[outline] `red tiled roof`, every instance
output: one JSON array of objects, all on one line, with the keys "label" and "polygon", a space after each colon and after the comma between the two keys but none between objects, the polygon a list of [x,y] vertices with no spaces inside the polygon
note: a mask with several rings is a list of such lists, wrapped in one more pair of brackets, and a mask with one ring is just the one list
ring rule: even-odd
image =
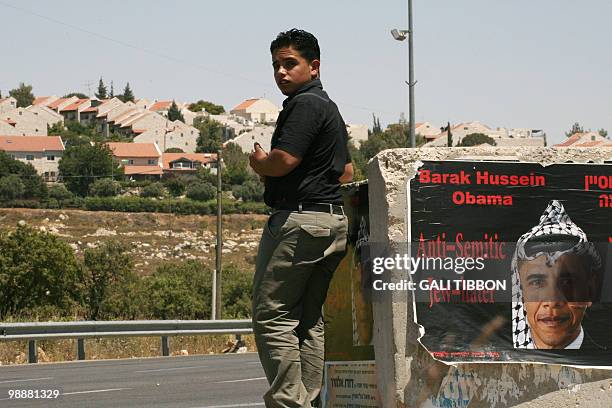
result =
[{"label": "red tiled roof", "polygon": [[91,106],[81,112],[96,112],[98,111],[98,107]]},{"label": "red tiled roof", "polygon": [[110,142],[106,144],[113,152],[113,155],[117,157],[124,157],[128,158],[135,157],[133,158],[139,157],[143,158],[152,157],[159,157],[160,155],[158,149],[154,143],[140,143],[118,142]]},{"label": "red tiled roof", "polygon": [[159,175],[163,174],[161,167],[152,165],[143,166],[129,165],[124,165],[124,175]]},{"label": "red tiled roof", "polygon": [[41,104],[45,101],[51,97],[47,96],[43,96],[41,97],[36,97],[33,102],[32,105],[37,105]]},{"label": "red tiled roof", "polygon": [[70,98],[60,98],[48,105],[49,108],[54,109],[56,108],[63,103],[65,103]]},{"label": "red tiled roof", "polygon": [[149,110],[154,111],[159,111],[168,110],[172,103],[172,101],[159,101],[155,103],[149,108]]},{"label": "red tiled roof", "polygon": [[132,129],[132,132],[136,134],[140,134],[145,132],[147,130],[145,129]]},{"label": "red tiled roof", "polygon": [[9,152],[34,152],[57,151],[64,151],[64,146],[60,137],[58,136],[0,136],[0,149]]},{"label": "red tiled roof", "polygon": [[260,99],[258,98],[251,98],[253,99],[248,99],[244,101],[232,109],[232,111],[237,110],[241,110],[246,109],[252,105]]},{"label": "red tiled roof", "polygon": [[162,156],[163,169],[170,169],[170,163],[178,160],[183,158],[192,161],[198,161],[204,164],[217,161],[217,155],[214,153],[163,153]]},{"label": "red tiled roof", "polygon": [[62,112],[67,111],[73,111],[77,110],[79,106],[88,101],[90,100],[88,99],[80,99],[75,102],[69,105],[61,110]]}]

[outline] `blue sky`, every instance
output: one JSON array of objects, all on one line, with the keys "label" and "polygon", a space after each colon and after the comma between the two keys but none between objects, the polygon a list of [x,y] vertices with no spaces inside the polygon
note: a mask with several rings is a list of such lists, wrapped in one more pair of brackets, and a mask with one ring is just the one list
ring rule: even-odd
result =
[{"label": "blue sky", "polygon": [[[372,124],[372,112],[384,123],[395,122],[407,107],[407,43],[392,40],[390,29],[407,27],[407,0],[366,1],[362,0],[312,0],[305,2],[246,1],[128,1],[82,2],[68,1],[0,0],[2,67],[0,71],[0,89],[4,95],[22,81],[32,84],[36,95],[63,94],[72,91],[88,92],[88,81],[94,90],[101,75],[108,84],[112,79],[118,93],[128,80],[137,97],[186,101],[206,99],[231,108],[247,97],[264,96],[279,104],[283,98],[274,85],[268,46],[278,32],[293,27],[305,28],[318,36],[322,50],[322,79],[326,89],[339,106],[347,122]],[[477,119],[490,126],[544,128],[552,141],[559,141],[575,120],[587,128],[612,130],[612,55],[610,51],[612,2],[605,0],[574,1],[552,0],[495,2],[482,0],[414,0],[416,103],[416,121],[429,121],[437,125]]]}]

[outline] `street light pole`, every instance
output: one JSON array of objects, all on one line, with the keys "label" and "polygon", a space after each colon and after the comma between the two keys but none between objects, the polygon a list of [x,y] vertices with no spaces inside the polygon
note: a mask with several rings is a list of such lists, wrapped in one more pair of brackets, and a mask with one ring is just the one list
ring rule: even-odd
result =
[{"label": "street light pole", "polygon": [[409,143],[412,148],[416,147],[415,136],[415,122],[414,99],[414,67],[413,44],[413,23],[412,0],[408,0],[409,28],[408,26],[409,68],[409,119],[410,123],[409,134]]}]

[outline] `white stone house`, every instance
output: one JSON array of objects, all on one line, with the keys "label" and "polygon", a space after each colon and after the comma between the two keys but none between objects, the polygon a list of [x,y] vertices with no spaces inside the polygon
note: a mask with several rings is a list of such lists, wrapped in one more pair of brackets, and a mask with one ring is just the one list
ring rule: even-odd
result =
[{"label": "white stone house", "polygon": [[64,117],[65,121],[75,121],[80,123],[81,119],[81,112],[92,106],[91,105],[91,99],[79,99],[71,104],[66,106],[59,110],[59,113]]},{"label": "white stone house", "polygon": [[25,108],[16,108],[15,110],[0,113],[0,120],[2,120],[14,127],[19,134],[23,136],[47,136],[47,121],[41,117],[35,112],[28,110]]},{"label": "white stone house", "polygon": [[154,143],[137,143],[111,142],[106,144],[111,150],[116,161],[124,165],[124,174],[128,176],[162,176],[161,152],[158,146]]},{"label": "white stone house", "polygon": [[0,99],[0,113],[1,113],[13,110],[17,108],[17,100],[13,97],[10,96],[5,98]]},{"label": "white stone house", "polygon": [[192,126],[187,125],[177,120],[163,125],[159,127],[151,128],[135,136],[133,140],[137,143],[156,143],[164,153],[168,148],[178,148],[187,153],[194,153],[197,146],[197,140],[199,136],[198,130]]},{"label": "white stone house", "polygon": [[230,112],[230,114],[236,115],[254,123],[271,123],[276,122],[280,109],[272,102],[263,98],[252,98],[244,101],[235,107]]},{"label": "white stone house", "polygon": [[251,131],[244,132],[232,139],[231,139],[224,143],[224,146],[231,143],[235,144],[241,147],[242,151],[246,153],[253,151],[255,142],[259,143],[262,147],[264,151],[269,152],[271,147],[271,140],[274,130],[274,126],[260,125],[256,125]]},{"label": "white stone house", "polygon": [[27,106],[26,110],[33,113],[39,117],[41,121],[44,121],[49,127],[56,123],[63,123],[64,119],[63,116],[43,105],[32,105],[28,107]]},{"label": "white stone house", "polygon": [[0,149],[15,159],[32,165],[41,176],[47,181],[56,181],[59,173],[58,166],[64,151],[64,144],[59,136],[0,136]]}]

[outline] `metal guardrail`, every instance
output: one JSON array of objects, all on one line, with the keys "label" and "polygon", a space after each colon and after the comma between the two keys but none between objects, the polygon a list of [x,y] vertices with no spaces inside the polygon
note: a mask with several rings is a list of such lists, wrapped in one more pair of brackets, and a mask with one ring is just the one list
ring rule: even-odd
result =
[{"label": "metal guardrail", "polygon": [[0,323],[0,341],[28,340],[29,355],[28,362],[37,363],[37,353],[36,340],[47,339],[62,339],[77,338],[77,357],[80,361],[85,359],[85,338],[115,337],[161,336],[161,347],[163,356],[169,356],[169,336],[188,335],[234,334],[239,335],[252,333],[252,320],[137,320],[133,321],[95,321]]}]

